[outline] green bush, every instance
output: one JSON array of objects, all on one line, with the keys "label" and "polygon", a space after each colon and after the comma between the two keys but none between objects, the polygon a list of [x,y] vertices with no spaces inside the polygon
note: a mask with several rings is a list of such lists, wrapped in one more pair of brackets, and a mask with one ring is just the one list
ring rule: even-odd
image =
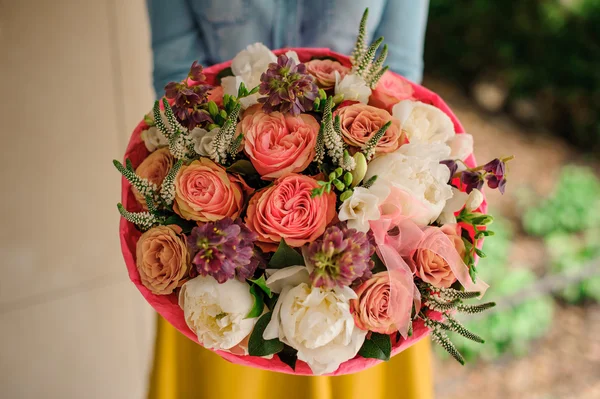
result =
[{"label": "green bush", "polygon": [[507,1],[485,0],[431,0],[425,55],[426,72],[457,81],[465,88],[469,88],[477,77],[491,74],[499,79],[508,87],[510,99],[527,98],[532,99],[537,103],[544,122],[552,131],[560,133],[586,150],[600,149],[600,48],[600,0],[575,0],[568,2],[557,0],[518,0]]}]

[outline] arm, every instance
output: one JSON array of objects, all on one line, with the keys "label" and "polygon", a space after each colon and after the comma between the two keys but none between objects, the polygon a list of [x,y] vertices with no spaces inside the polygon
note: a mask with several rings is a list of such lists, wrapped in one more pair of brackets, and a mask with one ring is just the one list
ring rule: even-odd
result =
[{"label": "arm", "polygon": [[396,72],[417,83],[421,83],[423,70],[423,54],[425,30],[427,22],[429,0],[387,0],[383,15],[373,38],[384,36],[389,48],[389,55],[387,59],[387,63],[392,71]]},{"label": "arm", "polygon": [[193,17],[193,13],[186,0],[147,0],[148,9],[151,32],[151,42],[153,53],[153,78],[154,88],[157,96],[162,96],[165,85],[171,81],[180,81],[185,77],[194,60],[198,60],[200,64],[205,65],[206,59],[206,53],[201,34]]}]

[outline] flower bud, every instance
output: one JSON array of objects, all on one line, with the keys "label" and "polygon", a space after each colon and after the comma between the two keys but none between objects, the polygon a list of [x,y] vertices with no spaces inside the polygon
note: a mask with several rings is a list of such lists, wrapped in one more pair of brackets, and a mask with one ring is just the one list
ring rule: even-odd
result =
[{"label": "flower bud", "polygon": [[336,94],[333,98],[333,103],[336,105],[342,102],[344,98],[344,95],[342,94]]},{"label": "flower bud", "polygon": [[353,177],[351,173],[350,172],[346,172],[344,175],[343,179],[346,186],[349,187],[351,186],[353,179]]},{"label": "flower bud", "polygon": [[339,178],[343,173],[343,169],[340,167],[339,167],[334,170],[334,171],[337,178]]},{"label": "flower bud", "polygon": [[219,110],[217,104],[213,101],[209,101],[208,104],[208,108],[209,112],[213,117],[217,115],[219,112]]},{"label": "flower bud", "polygon": [[336,179],[332,182],[338,191],[343,191],[345,190],[345,186],[343,182],[337,179]]},{"label": "flower bud", "polygon": [[484,199],[483,195],[480,190],[474,188],[468,196],[466,202],[466,209],[471,212],[479,208],[482,203]]},{"label": "flower bud", "polygon": [[365,157],[362,152],[356,152],[353,157],[356,163],[355,169],[351,172],[352,176],[352,183],[351,187],[354,187],[360,183],[363,179],[366,174],[367,170],[367,162]]},{"label": "flower bud", "polygon": [[352,196],[353,192],[352,190],[345,190],[340,196],[340,201],[344,202]]}]

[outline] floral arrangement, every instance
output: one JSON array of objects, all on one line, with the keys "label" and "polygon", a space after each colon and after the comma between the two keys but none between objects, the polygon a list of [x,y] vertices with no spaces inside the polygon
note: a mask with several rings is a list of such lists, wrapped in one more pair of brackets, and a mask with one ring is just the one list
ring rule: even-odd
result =
[{"label": "floral arrangement", "polygon": [[473,137],[463,133],[459,122],[438,96],[390,72],[384,64],[388,52],[382,37],[370,45],[365,42],[366,11],[351,58],[323,49],[270,50],[260,43],[248,46],[230,62],[204,69],[195,62],[185,80],[167,84],[164,96],[133,132],[124,163],[113,161],[123,176],[123,201],[120,205],[122,248],[131,279],[154,308],[184,334],[232,362],[295,374],[343,374],[358,371],[395,355],[429,334],[462,364],[463,358],[446,335],[449,330],[480,343],[484,340],[464,328],[454,317],[456,312],[478,313],[494,304],[465,304],[466,300],[481,297],[488,286],[477,277],[476,260],[484,255],[480,248],[493,217],[486,215],[482,186],[505,191],[507,159],[497,159],[478,167],[472,157]]}]

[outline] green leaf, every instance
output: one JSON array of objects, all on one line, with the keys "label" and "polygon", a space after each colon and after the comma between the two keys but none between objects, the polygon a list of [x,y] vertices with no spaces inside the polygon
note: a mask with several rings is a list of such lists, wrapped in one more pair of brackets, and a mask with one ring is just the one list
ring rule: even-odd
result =
[{"label": "green leaf", "polygon": [[268,297],[264,298],[265,303],[268,309],[272,311],[274,308],[277,302],[279,296],[276,294],[272,294],[272,297]]},{"label": "green leaf", "polygon": [[[470,222],[474,225],[488,225],[492,223],[493,221],[493,217],[489,215],[480,215],[482,216],[477,216],[470,218]],[[477,214],[473,214],[471,215],[475,215]]]},{"label": "green leaf", "polygon": [[477,255],[481,258],[485,258],[486,256],[486,254],[484,252],[477,248],[475,248],[475,251]]},{"label": "green leaf", "polygon": [[163,225],[171,225],[173,224],[178,226],[182,228],[182,233],[186,234],[190,233],[193,228],[197,226],[197,222],[183,219],[177,215],[173,214],[164,220]]},{"label": "green leaf", "polygon": [[279,357],[282,362],[291,367],[291,369],[295,371],[295,369],[297,358],[297,350],[294,349],[287,345],[284,345],[284,349],[280,352],[278,354]]},{"label": "green leaf", "polygon": [[225,77],[234,75],[232,71],[231,67],[229,67],[222,70],[217,74],[216,78],[219,85],[221,84],[221,80]]},{"label": "green leaf", "polygon": [[250,293],[254,298],[254,303],[252,308],[245,318],[254,318],[259,317],[262,313],[264,309],[264,302],[263,295],[264,297],[263,291],[258,288],[254,283],[250,287]]},{"label": "green leaf", "polygon": [[469,268],[469,274],[471,278],[473,283],[476,283],[477,270],[474,264],[471,264]]},{"label": "green leaf", "polygon": [[268,356],[282,351],[284,347],[284,344],[276,338],[269,340],[263,340],[263,334],[272,317],[272,312],[269,312],[260,317],[255,326],[250,336],[248,347],[249,355],[254,356]]},{"label": "green leaf", "polygon": [[269,262],[269,266],[275,269],[279,269],[291,266],[305,265],[302,255],[292,248],[288,246],[284,239],[282,239],[276,251]]},{"label": "green leaf", "polygon": [[364,341],[364,342],[358,353],[360,355],[365,358],[373,358],[387,361],[390,359],[391,349],[391,340],[389,335],[381,334],[372,332],[370,338]]},{"label": "green leaf", "polygon": [[267,287],[266,281],[264,276],[263,274],[260,278],[252,280],[248,280],[251,282],[255,285],[259,287],[269,298],[272,298],[273,294],[268,286]]},{"label": "green leaf", "polygon": [[235,162],[230,166],[226,170],[231,173],[237,173],[243,175],[254,175],[258,174],[258,173],[250,161],[243,159]]}]

